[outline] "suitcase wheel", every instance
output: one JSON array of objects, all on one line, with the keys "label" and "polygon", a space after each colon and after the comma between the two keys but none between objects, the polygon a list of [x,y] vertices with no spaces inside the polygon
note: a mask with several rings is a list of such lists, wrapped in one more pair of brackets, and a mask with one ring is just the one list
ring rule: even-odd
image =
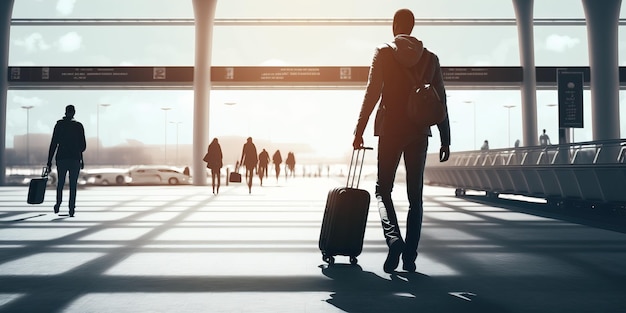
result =
[{"label": "suitcase wheel", "polygon": [[330,265],[333,265],[335,262],[335,258],[333,256],[323,255],[322,259],[324,259],[322,260]]},{"label": "suitcase wheel", "polygon": [[350,264],[355,265],[358,263],[358,259],[355,257],[351,256],[350,259]]}]

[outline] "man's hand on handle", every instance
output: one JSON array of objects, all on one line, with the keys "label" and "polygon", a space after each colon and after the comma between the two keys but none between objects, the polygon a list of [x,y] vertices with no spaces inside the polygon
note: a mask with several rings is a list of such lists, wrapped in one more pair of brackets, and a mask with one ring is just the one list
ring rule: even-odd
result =
[{"label": "man's hand on handle", "polygon": [[439,154],[439,158],[440,162],[445,162],[449,159],[450,153],[450,151],[449,146],[442,146],[440,149]]},{"label": "man's hand on handle", "polygon": [[363,147],[363,137],[361,136],[355,136],[353,142],[353,148],[355,149],[359,149]]}]

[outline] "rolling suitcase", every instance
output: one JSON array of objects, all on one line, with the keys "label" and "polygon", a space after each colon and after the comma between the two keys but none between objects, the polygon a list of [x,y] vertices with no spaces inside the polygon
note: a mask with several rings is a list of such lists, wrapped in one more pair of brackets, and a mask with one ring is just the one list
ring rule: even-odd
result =
[{"label": "rolling suitcase", "polygon": [[44,167],[40,178],[34,178],[30,180],[27,199],[27,203],[32,204],[39,204],[43,203],[47,184],[48,178],[48,174],[47,167]]},{"label": "rolling suitcase", "polygon": [[[329,191],[323,217],[319,241],[319,248],[322,254],[322,259],[330,265],[334,264],[336,255],[349,256],[351,264],[357,264],[357,257],[362,252],[365,229],[368,215],[370,199],[370,195],[368,191],[358,188],[364,160],[365,150],[372,150],[372,148],[355,149],[352,154],[350,166],[348,174],[346,186],[335,188]],[[359,154],[361,154],[361,163],[359,167]]]}]

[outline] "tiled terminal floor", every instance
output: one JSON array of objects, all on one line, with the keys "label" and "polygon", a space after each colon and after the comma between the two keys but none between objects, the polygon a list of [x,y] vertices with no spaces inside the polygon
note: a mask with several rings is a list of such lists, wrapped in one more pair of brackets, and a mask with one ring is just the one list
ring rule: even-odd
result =
[{"label": "tiled terminal floor", "polygon": [[[454,197],[454,189],[426,186],[424,227],[416,273],[385,274],[382,269],[386,251],[375,203],[371,204],[364,248],[357,267],[346,265],[348,258],[339,256],[336,265],[329,268],[322,260],[317,244],[326,195],[330,188],[341,185],[340,181],[323,178],[280,179],[277,183],[271,179],[262,187],[254,186],[251,195],[243,184],[223,186],[216,197],[207,186],[157,186],[87,187],[79,190],[76,215],[72,218],[52,213],[55,190],[48,189],[44,205],[26,205],[26,187],[0,187],[0,312],[626,312],[626,237],[623,233],[606,230]],[[394,195],[403,220],[407,209],[403,184],[397,184]],[[373,181],[364,181],[362,187],[373,192]]]}]

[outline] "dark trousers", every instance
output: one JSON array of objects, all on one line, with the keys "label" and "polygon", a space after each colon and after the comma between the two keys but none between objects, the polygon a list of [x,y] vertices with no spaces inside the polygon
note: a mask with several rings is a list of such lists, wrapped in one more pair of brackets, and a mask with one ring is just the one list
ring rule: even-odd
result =
[{"label": "dark trousers", "polygon": [[75,207],[77,187],[77,183],[80,171],[80,160],[57,160],[56,162],[58,174],[57,190],[56,197],[56,205],[57,207],[61,205],[63,196],[63,189],[65,184],[66,176],[69,171],[69,187],[70,191],[69,202],[68,208],[72,211]]},{"label": "dark trousers", "polygon": [[403,262],[414,262],[417,256],[417,249],[420,237],[423,215],[423,204],[422,200],[423,188],[423,176],[429,138],[425,135],[414,139],[402,142],[396,139],[390,140],[379,136],[378,155],[378,176],[375,193],[384,234],[388,247],[397,240],[403,240],[393,202],[391,196],[397,169],[401,158],[403,155],[406,172],[406,181],[409,206],[405,238],[405,248],[403,254]]},{"label": "dark trousers", "polygon": [[255,167],[253,166],[251,167],[246,167],[245,178],[246,178],[246,182],[249,188],[250,189],[252,185],[253,175],[254,177],[254,171]]},{"label": "dark trousers", "polygon": [[268,166],[266,165],[260,165],[259,168],[258,173],[260,177],[268,177]]},{"label": "dark trousers", "polygon": [[221,184],[221,169],[219,168],[214,168],[216,169],[211,169],[212,182],[212,186],[214,190],[215,189],[216,183],[217,180],[217,185],[218,191]]}]

